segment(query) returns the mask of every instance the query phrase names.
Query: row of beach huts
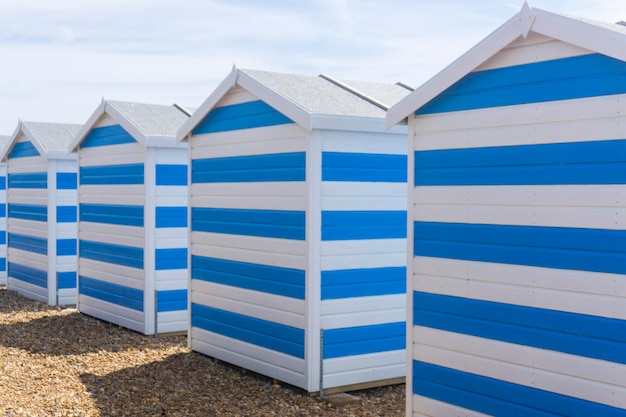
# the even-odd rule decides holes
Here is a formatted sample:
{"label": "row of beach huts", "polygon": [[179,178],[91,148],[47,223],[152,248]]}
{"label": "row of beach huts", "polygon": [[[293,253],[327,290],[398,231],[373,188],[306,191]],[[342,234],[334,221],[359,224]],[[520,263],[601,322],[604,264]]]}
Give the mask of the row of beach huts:
{"label": "row of beach huts", "polygon": [[407,381],[407,416],[626,416],[626,26],[593,22],[524,6],[518,14],[426,83],[415,89],[401,83],[391,85],[234,68],[198,109],[103,100],[84,125],[20,122],[0,154],[6,173],[6,239],[1,239],[2,279],[9,289],[53,305],[77,304],[78,311],[148,335],[186,330],[191,349],[314,392],[330,392]]}

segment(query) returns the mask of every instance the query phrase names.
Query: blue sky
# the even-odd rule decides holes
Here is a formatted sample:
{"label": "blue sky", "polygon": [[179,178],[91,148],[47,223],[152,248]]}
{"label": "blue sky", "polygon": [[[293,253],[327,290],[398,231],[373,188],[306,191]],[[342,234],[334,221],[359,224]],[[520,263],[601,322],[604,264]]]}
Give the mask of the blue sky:
{"label": "blue sky", "polygon": [[[84,123],[103,97],[115,100],[198,106],[228,73],[235,63],[238,67],[313,75],[324,73],[341,78],[385,82],[400,81],[417,86],[443,68],[515,14],[522,7],[523,1],[411,0],[319,0],[301,1],[279,0],[109,0],[96,2],[81,0],[0,1],[0,134],[11,135],[19,120]],[[529,2],[532,7],[609,22],[626,20],[626,0],[537,0]]]}

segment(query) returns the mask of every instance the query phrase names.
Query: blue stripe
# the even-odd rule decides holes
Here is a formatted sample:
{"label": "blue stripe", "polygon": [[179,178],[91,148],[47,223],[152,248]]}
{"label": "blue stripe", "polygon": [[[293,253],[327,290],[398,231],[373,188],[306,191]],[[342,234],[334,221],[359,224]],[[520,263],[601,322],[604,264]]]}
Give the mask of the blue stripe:
{"label": "blue stripe", "polygon": [[59,172],[56,174],[57,184],[57,189],[62,190],[76,190],[77,188],[78,174],[73,172]]}
{"label": "blue stripe", "polygon": [[172,249],[155,249],[155,269],[160,270],[187,269],[187,261],[188,257],[187,248],[176,248]]}
{"label": "blue stripe", "polygon": [[423,222],[414,222],[414,255],[531,266],[623,274],[626,273],[626,231],[576,228],[474,224]]}
{"label": "blue stripe", "polygon": [[127,164],[125,165],[114,165],[100,166],[80,167],[80,181],[81,185],[123,185],[144,184],[144,164]]}
{"label": "blue stripe", "polygon": [[94,147],[115,145],[131,143],[136,143],[135,139],[119,125],[113,125],[109,126],[93,128],[85,138],[80,145],[81,148],[85,148]]}
{"label": "blue stripe", "polygon": [[57,274],[58,278],[58,284],[57,282],[58,289],[73,289],[77,288],[76,272],[60,272]]}
{"label": "blue stripe", "polygon": [[7,177],[8,187],[11,188],[38,189],[47,189],[47,173],[43,172],[37,172],[35,173],[23,173],[19,174],[15,173],[9,173]]}
{"label": "blue stripe", "polygon": [[534,388],[423,362],[413,360],[413,393],[422,396],[488,415],[514,417],[546,417],[553,416],[586,417],[593,416],[614,417],[626,415],[626,410]]}
{"label": "blue stripe", "polygon": [[323,335],[324,345],[323,358],[327,359],[397,350],[404,350],[406,347],[406,324],[403,322],[389,323],[356,327],[324,330]]}
{"label": "blue stripe", "polygon": [[423,151],[415,151],[415,185],[423,186],[458,185],[537,185],[572,184],[626,184],[626,140],[608,140],[603,141],[548,144]]}
{"label": "blue stripe", "polygon": [[294,123],[293,121],[276,110],[263,101],[255,101],[214,108],[194,129],[192,133],[193,135],[208,133],[237,130]]}
{"label": "blue stripe", "polygon": [[407,155],[372,154],[329,152],[322,152],[322,181],[342,181],[365,182],[399,182],[403,183],[407,181]]}
{"label": "blue stripe", "polygon": [[416,115],[533,103],[582,98],[626,93],[626,62],[599,54],[586,55],[474,72],[468,74],[428,103],[417,110]]}
{"label": "blue stripe", "polygon": [[305,181],[306,177],[306,154],[302,152],[271,154],[202,159],[192,160],[192,183],[254,182]]}
{"label": "blue stripe", "polygon": [[0,271],[5,272],[7,271],[7,262],[6,258],[0,258]]}
{"label": "blue stripe", "polygon": [[338,270],[321,272],[321,297],[323,300],[330,299],[334,299],[397,294],[404,294],[406,290],[406,267],[383,267],[381,268]]}
{"label": "blue stripe", "polygon": [[144,226],[144,208],[141,206],[115,205],[91,204],[83,204],[80,204],[80,220],[86,222],[90,222],[142,227]]}
{"label": "blue stripe", "polygon": [[69,256],[77,254],[77,239],[57,239],[57,243],[56,256]]}
{"label": "blue stripe", "polygon": [[112,283],[94,279],[83,276],[79,276],[79,294],[84,295],[124,307],[143,312],[143,297],[144,299],[143,291]]}
{"label": "blue stripe", "polygon": [[12,233],[8,233],[8,247],[38,254],[47,255],[48,248],[46,239],[30,236]]}
{"label": "blue stripe", "polygon": [[28,220],[44,222],[48,221],[47,220],[47,207],[39,205],[20,204],[8,203],[8,214],[9,218],[23,219]]}
{"label": "blue stripe", "polygon": [[7,236],[7,234],[5,230],[0,230],[0,245],[5,245],[7,242],[6,234]]}
{"label": "blue stripe", "polygon": [[31,141],[27,141],[25,142],[20,142],[15,144],[12,149],[8,156],[9,159],[26,157],[39,156],[40,154]]}
{"label": "blue stripe", "polygon": [[305,300],[305,271],[301,270],[241,262],[193,255],[191,259],[191,278],[262,292]]}
{"label": "blue stripe", "polygon": [[235,209],[201,208],[194,207],[191,211],[191,226],[193,231],[220,233],[300,240],[305,240],[305,212],[297,211],[269,210]]}
{"label": "blue stripe", "polygon": [[406,238],[406,211],[322,211],[322,241],[348,240],[376,239],[397,238]]}
{"label": "blue stripe", "polygon": [[156,164],[156,186],[184,186],[188,185],[187,174],[188,176],[188,169],[187,165],[176,165]]}
{"label": "blue stripe", "polygon": [[304,330],[252,317],[226,311],[193,303],[191,307],[191,325],[202,329],[269,349],[302,359],[304,358]]}
{"label": "blue stripe", "polygon": [[419,292],[414,292],[414,324],[443,330],[560,352],[619,363],[626,364],[626,321],[622,320],[567,312],[507,304]]}
{"label": "blue stripe", "polygon": [[120,265],[134,268],[143,269],[144,262],[143,255],[143,248],[139,248],[127,246],[117,245],[99,242],[80,240],[79,245],[79,256],[84,258],[102,262]]}
{"label": "blue stripe", "polygon": [[0,204],[0,218],[6,218],[7,216],[7,204]]}
{"label": "blue stripe", "polygon": [[43,288],[48,288],[48,276],[47,271],[43,271],[38,269],[23,265],[14,263],[15,262],[9,262],[7,275],[12,278]]}
{"label": "blue stripe", "polygon": [[57,206],[56,211],[57,218],[57,222],[62,223],[73,223],[77,221],[77,206]]}
{"label": "blue stripe", "polygon": [[156,207],[156,228],[176,228],[187,227],[188,223],[188,207]]}
{"label": "blue stripe", "polygon": [[187,310],[188,306],[187,291],[188,290],[184,289],[183,290],[179,290],[157,291],[157,312],[165,312]]}
{"label": "blue stripe", "polygon": [[0,175],[0,191],[2,190],[6,190],[6,175]]}

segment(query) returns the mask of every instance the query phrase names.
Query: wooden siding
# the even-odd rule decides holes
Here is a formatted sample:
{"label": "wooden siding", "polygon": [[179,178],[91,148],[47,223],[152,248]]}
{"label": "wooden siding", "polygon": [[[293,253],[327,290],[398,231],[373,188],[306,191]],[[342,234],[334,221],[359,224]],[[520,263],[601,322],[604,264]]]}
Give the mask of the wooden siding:
{"label": "wooden siding", "polygon": [[306,389],[305,330],[306,305],[304,288],[307,253],[305,234],[306,195],[305,170],[306,132],[286,118],[248,93],[234,88],[195,130],[190,140],[191,177],[190,192],[191,218],[191,321],[190,346],[195,350],[302,387]]}
{"label": "wooden siding", "polygon": [[[434,106],[411,119],[410,171],[411,191],[409,245],[414,260],[409,264],[410,294],[410,352],[408,404],[413,416],[466,415],[625,415],[626,369],[622,356],[613,353],[623,351],[622,329],[625,325],[626,290],[621,258],[626,252],[622,242],[626,228],[621,218],[624,188],[619,148],[626,133],[623,123],[624,95],[621,91],[585,87],[584,78],[607,73],[607,67],[621,78],[623,64],[550,39],[535,36],[515,43],[478,69],[486,72],[466,77],[467,86],[481,79],[508,92],[507,102],[487,101],[466,94],[462,108],[457,105],[461,90],[456,98],[441,95]],[[538,68],[553,67],[568,62],[594,62],[575,67],[587,71],[562,95],[560,75],[542,84],[525,85],[526,92],[520,95],[502,75],[511,70],[519,81]]]}
{"label": "wooden siding", "polygon": [[6,234],[7,226],[7,193],[6,180],[7,170],[6,163],[1,163],[0,166],[0,285],[6,285],[7,281],[7,232]]}

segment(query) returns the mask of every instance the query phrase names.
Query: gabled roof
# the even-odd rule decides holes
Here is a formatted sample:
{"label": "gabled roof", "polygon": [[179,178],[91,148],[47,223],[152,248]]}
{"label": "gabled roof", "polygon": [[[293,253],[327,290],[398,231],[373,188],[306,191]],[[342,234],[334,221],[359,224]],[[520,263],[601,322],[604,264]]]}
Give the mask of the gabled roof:
{"label": "gabled roof", "polygon": [[626,61],[626,28],[622,25],[599,22],[554,13],[530,7],[526,2],[518,13],[463,55],[409,95],[392,107],[387,113],[387,126],[391,127],[400,122],[451,86],[497,53],[520,36],[525,38],[532,32],[549,37],[620,60]]}
{"label": "gabled roof", "polygon": [[179,106],[175,105],[162,105],[103,100],[73,139],[70,145],[72,151],[76,149],[94,127],[102,116],[106,114],[118,123],[139,143],[145,147],[154,146],[176,146],[176,132],[189,117],[188,112]]}
{"label": "gabled roof", "polygon": [[76,159],[76,155],[69,152],[68,147],[75,135],[80,129],[81,125],[38,122],[19,121],[18,125],[9,140],[6,146],[3,148],[0,160],[5,161],[13,148],[20,134],[24,134],[35,147],[40,154],[47,159]]}
{"label": "gabled roof", "polygon": [[386,110],[411,91],[399,85],[337,80],[323,74],[318,77],[253,70],[239,69],[234,67],[231,72],[179,130],[177,136],[178,140],[183,140],[204,118],[228,92],[232,87],[239,85],[300,125],[308,130],[342,119],[341,126],[346,127],[345,119],[371,119],[384,120]]}

